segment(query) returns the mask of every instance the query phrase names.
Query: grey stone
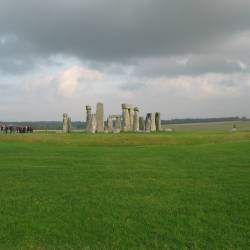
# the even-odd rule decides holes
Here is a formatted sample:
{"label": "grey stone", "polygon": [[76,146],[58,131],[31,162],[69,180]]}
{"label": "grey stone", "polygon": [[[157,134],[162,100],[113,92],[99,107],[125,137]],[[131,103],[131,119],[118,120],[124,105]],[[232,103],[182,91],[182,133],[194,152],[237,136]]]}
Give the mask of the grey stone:
{"label": "grey stone", "polygon": [[120,115],[109,115],[110,118],[122,118],[124,116]]}
{"label": "grey stone", "polygon": [[133,105],[131,104],[125,104],[127,103],[121,105],[122,107],[122,109],[133,109]]}
{"label": "grey stone", "polygon": [[130,131],[130,118],[128,109],[123,109],[123,130],[124,132],[129,131]]}
{"label": "grey stone", "polygon": [[108,130],[103,130],[102,133],[109,133]]}
{"label": "grey stone", "polygon": [[112,118],[108,117],[107,120],[107,125],[108,129],[113,129],[113,122]]}
{"label": "grey stone", "polygon": [[[150,120],[150,117],[147,113],[145,124],[145,130],[150,130],[150,128],[147,128],[150,126],[148,125]],[[151,126],[151,123],[150,124]]]}
{"label": "grey stone", "polygon": [[114,129],[113,128],[112,133],[120,133],[120,129]]}
{"label": "grey stone", "polygon": [[230,132],[234,132],[238,130],[235,128],[234,128],[230,130]]}
{"label": "grey stone", "polygon": [[91,113],[91,106],[90,105],[86,105],[86,129],[88,132],[89,127],[88,127],[90,123],[90,121],[88,121],[88,117],[90,117]]}
{"label": "grey stone", "polygon": [[139,117],[139,130],[145,130],[145,124],[144,117]]}
{"label": "grey stone", "polygon": [[67,120],[68,124],[68,132],[70,133],[72,128],[71,127],[71,117],[68,117],[68,122]]}
{"label": "grey stone", "polygon": [[63,115],[63,131],[64,133],[68,132],[68,115],[69,114],[65,113]]}
{"label": "grey stone", "polygon": [[160,118],[161,113],[160,112],[156,112],[155,115],[156,130],[157,131],[162,131],[161,124],[161,116]]}
{"label": "grey stone", "polygon": [[165,129],[162,130],[168,132],[169,132],[173,131],[169,128],[165,128]]}
{"label": "grey stone", "polygon": [[151,128],[151,121],[152,120],[148,119],[146,129],[148,132],[152,131]]}
{"label": "grey stone", "polygon": [[96,115],[96,119],[97,123],[96,130],[97,133],[102,132],[104,129],[104,108],[103,103],[99,103],[101,102],[97,103]]}
{"label": "grey stone", "polygon": [[128,109],[130,118],[130,130],[133,130],[133,109]]}
{"label": "grey stone", "polygon": [[96,119],[96,114],[90,114],[87,119],[89,124],[88,123],[87,129],[88,127],[87,132],[88,133],[95,133],[97,124]]}
{"label": "grey stone", "polygon": [[133,127],[134,132],[135,131],[139,130],[139,108],[134,108],[134,114]]}
{"label": "grey stone", "polygon": [[144,130],[138,130],[134,132],[138,133],[150,133],[150,131]]}
{"label": "grey stone", "polygon": [[121,130],[121,118],[119,117],[116,118],[115,129],[117,129]]}
{"label": "grey stone", "polygon": [[[156,131],[155,120],[155,114],[153,113],[147,113],[146,122],[146,130],[150,129],[148,130],[152,131]],[[147,126],[149,119],[150,121],[150,128],[148,128],[148,124]]]}

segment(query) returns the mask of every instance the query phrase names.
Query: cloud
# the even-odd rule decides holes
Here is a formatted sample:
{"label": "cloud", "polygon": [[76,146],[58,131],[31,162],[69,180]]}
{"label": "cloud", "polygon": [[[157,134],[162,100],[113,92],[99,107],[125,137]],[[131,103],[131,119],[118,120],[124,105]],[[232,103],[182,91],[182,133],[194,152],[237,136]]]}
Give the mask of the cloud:
{"label": "cloud", "polygon": [[139,90],[143,88],[145,88],[145,83],[137,82],[126,82],[128,83],[124,83],[120,86],[119,87],[120,89],[124,91],[129,90]]}
{"label": "cloud", "polygon": [[92,82],[96,80],[100,80],[103,78],[103,74],[97,71],[79,67],[75,65],[70,68],[66,70],[60,71],[53,77],[48,76],[41,79],[37,78],[32,81],[30,86],[29,91],[34,92],[38,92],[46,90],[46,92],[53,92],[57,95],[61,97],[72,98],[73,96],[74,98],[77,93],[75,93],[77,88],[79,84],[86,84],[90,82]]}
{"label": "cloud", "polygon": [[[213,54],[221,60],[229,58],[240,60],[250,56],[248,48],[250,15],[250,2],[246,0],[232,1],[219,0],[203,1],[196,0],[184,1],[159,1],[152,3],[148,1],[142,3],[138,0],[121,2],[113,0],[101,1],[62,1],[56,0],[52,2],[47,0],[36,2],[25,0],[21,2],[3,0],[1,4],[0,20],[2,24],[0,30],[1,41],[6,41],[0,45],[0,67],[2,72],[21,73],[32,69],[51,56],[61,54],[78,58],[83,61],[91,63],[96,70],[95,65],[102,63],[105,71],[105,65],[109,68],[112,63],[137,66],[143,60],[162,57],[166,58],[190,55],[208,55]],[[209,69],[216,73],[216,68],[211,67]]]}

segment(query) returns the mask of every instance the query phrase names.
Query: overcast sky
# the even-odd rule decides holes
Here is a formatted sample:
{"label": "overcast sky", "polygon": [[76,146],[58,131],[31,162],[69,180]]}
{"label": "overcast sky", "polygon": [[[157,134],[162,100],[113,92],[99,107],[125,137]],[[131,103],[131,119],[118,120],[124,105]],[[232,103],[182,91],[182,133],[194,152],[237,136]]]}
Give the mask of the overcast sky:
{"label": "overcast sky", "polygon": [[73,121],[86,121],[86,105],[92,105],[92,113],[96,113],[96,103],[104,102],[105,119],[111,114],[121,114],[121,104],[126,102],[140,108],[140,116],[144,116],[149,112],[161,112],[161,119],[218,117],[235,116],[250,116],[250,0],[156,0],[152,1],[142,0],[125,1],[109,0],[63,0],[23,1],[0,0],[0,121],[21,121],[62,120],[63,113],[68,113]]}

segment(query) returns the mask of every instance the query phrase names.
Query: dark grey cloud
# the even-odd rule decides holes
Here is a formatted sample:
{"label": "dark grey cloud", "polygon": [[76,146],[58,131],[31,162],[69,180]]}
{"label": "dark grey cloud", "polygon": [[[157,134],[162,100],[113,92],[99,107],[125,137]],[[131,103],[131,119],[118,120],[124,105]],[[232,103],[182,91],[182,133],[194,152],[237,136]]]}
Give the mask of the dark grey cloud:
{"label": "dark grey cloud", "polygon": [[127,90],[131,91],[138,90],[144,88],[145,88],[146,84],[145,83],[135,82],[127,82],[129,83],[125,83],[119,87],[120,89],[125,91]]}
{"label": "dark grey cloud", "polygon": [[[249,58],[250,54],[236,44],[226,47],[222,47],[228,40],[242,32],[249,30],[250,16],[250,0],[218,0],[202,1],[198,0],[156,1],[117,1],[113,0],[97,1],[56,0],[52,1],[22,1],[2,0],[0,8],[0,37],[13,37],[0,46],[0,68],[2,72],[21,73],[33,68],[43,60],[54,55],[61,54],[76,57],[84,61],[106,63],[109,67],[112,63],[137,66],[142,59],[180,56],[190,54],[204,55],[212,53],[221,55],[221,59],[231,57],[236,59]],[[208,61],[204,61],[204,66],[214,70]],[[225,63],[223,67],[228,71]]]}
{"label": "dark grey cloud", "polygon": [[249,71],[249,64],[244,64],[245,68],[240,61],[236,61],[216,56],[218,55],[188,55],[182,58],[178,57],[162,58],[156,58],[142,61],[140,66],[136,67],[132,75],[143,77],[175,77],[179,75],[196,75],[208,73],[219,73],[226,74],[240,72],[244,72]]}

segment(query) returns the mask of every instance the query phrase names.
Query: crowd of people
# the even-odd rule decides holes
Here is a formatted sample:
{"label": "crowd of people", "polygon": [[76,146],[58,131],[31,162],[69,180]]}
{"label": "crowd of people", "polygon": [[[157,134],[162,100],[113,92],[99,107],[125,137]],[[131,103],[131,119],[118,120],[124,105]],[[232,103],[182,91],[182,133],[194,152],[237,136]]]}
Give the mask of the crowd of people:
{"label": "crowd of people", "polygon": [[19,126],[13,127],[12,124],[8,125],[1,124],[1,133],[5,133],[7,134],[9,130],[12,135],[13,131],[15,133],[29,133],[33,132],[34,129],[32,129],[34,128],[28,125],[29,126]]}

